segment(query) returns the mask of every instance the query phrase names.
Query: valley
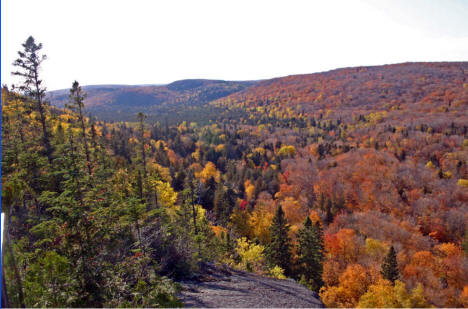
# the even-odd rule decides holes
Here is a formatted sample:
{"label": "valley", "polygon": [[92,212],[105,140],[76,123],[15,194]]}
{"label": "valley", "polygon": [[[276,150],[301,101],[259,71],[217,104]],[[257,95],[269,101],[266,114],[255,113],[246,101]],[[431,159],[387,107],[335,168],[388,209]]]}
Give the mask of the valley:
{"label": "valley", "polygon": [[[159,86],[73,86],[71,92],[56,91],[46,94],[53,106],[44,105],[44,119],[34,100],[6,88],[2,89],[2,202],[9,206],[7,220],[15,255],[8,255],[6,272],[8,290],[13,292],[11,302],[59,306],[177,306],[182,305],[215,306],[221,290],[235,298],[225,306],[253,306],[242,293],[237,296],[226,277],[217,283],[190,283],[195,292],[176,283],[188,280],[208,263],[227,266],[240,273],[248,291],[252,280],[274,280],[285,290],[297,288],[310,291],[327,307],[429,306],[448,307],[465,306],[468,299],[468,232],[468,62],[446,63],[414,63],[339,69],[328,72],[283,77],[255,82],[232,82],[208,80],[185,80]],[[278,301],[277,306],[310,306],[288,298],[288,305]],[[41,122],[48,133],[49,144],[45,145]],[[59,298],[52,292],[56,287],[66,292]],[[48,274],[40,272],[44,266],[51,270]]]}

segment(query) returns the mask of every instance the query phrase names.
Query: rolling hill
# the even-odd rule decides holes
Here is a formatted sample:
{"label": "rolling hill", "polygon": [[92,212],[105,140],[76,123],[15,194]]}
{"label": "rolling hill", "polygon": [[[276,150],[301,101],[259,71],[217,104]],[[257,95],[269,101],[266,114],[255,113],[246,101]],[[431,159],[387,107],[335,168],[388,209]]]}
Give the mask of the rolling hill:
{"label": "rolling hill", "polygon": [[[98,85],[84,86],[83,90],[87,93],[85,104],[87,110],[90,114],[107,121],[133,121],[137,112],[143,112],[148,115],[148,121],[163,121],[167,118],[169,122],[178,122],[183,120],[192,121],[199,121],[199,116],[206,115],[208,108],[211,112],[213,107],[205,105],[209,102],[245,89],[256,82],[244,81],[238,82],[232,81],[191,79],[177,81],[167,85],[143,85],[139,86],[121,85]],[[63,107],[68,101],[68,89],[48,92],[48,98],[52,105]]]}
{"label": "rolling hill", "polygon": [[[260,81],[230,81],[194,79],[177,81],[167,85],[147,85],[139,86],[117,85],[85,86],[84,89],[88,94],[85,104],[89,113],[103,120],[112,121],[133,121],[136,113],[141,111],[148,115],[148,121],[168,121],[172,123],[195,121],[205,123],[209,120],[219,120],[219,115],[237,114],[251,120],[267,122],[273,119],[307,119],[311,117],[324,117],[330,119],[346,121],[354,118],[377,113],[385,113],[404,118],[410,117],[419,121],[431,121],[429,111],[435,111],[454,114],[449,118],[456,122],[462,121],[465,115],[468,98],[465,90],[468,86],[468,62],[446,62],[444,63],[405,63],[379,66],[346,68],[311,74],[289,76]],[[68,89],[48,92],[50,103],[60,107],[68,101]]]}
{"label": "rolling hill", "polygon": [[455,121],[462,121],[466,113],[468,98],[466,91],[468,87],[468,62],[446,62],[444,63],[407,63],[369,67],[360,67],[339,69],[321,73],[302,75],[295,75],[262,81],[247,89],[219,99],[214,104],[218,106],[235,107],[243,109],[253,118],[267,120],[273,118],[324,117],[335,120],[350,120],[354,117],[383,112],[403,115],[418,121],[425,119],[429,111],[435,111],[453,114],[451,118]]}

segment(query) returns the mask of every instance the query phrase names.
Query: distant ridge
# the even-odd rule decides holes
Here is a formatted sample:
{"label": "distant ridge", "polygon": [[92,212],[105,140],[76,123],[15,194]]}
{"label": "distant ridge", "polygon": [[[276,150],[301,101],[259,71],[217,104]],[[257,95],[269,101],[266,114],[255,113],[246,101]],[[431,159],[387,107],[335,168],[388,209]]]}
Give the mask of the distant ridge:
{"label": "distant ridge", "polygon": [[[87,93],[87,97],[85,101],[86,110],[91,114],[101,119],[111,121],[134,121],[135,115],[139,112],[144,112],[153,120],[162,120],[168,117],[174,118],[174,112],[182,110],[186,110],[186,107],[203,106],[215,100],[243,90],[257,82],[253,81],[233,81],[198,79],[187,79],[173,82],[166,85],[90,85],[82,86],[83,90]],[[69,90],[66,89],[47,92],[47,97],[51,104],[62,108],[68,101]],[[184,116],[180,115],[175,118],[180,119],[186,116],[190,118],[192,114],[184,111]]]}
{"label": "distant ridge", "polygon": [[[334,118],[351,117],[351,112],[366,114],[372,111],[384,110],[390,104],[400,108],[415,101],[428,100],[435,84],[444,85],[448,88],[466,83],[468,71],[468,62],[408,62],[375,66],[365,66],[336,69],[317,73],[293,75],[257,81],[232,81],[201,79],[185,79],[162,85],[89,85],[83,87],[88,95],[85,103],[87,111],[101,119],[111,121],[134,121],[136,113],[141,111],[149,115],[149,121],[171,119],[175,122],[182,121],[197,121],[202,118],[207,118],[210,113],[215,112],[213,108],[237,107],[248,113],[265,113],[270,109],[291,113],[317,115],[328,109],[334,110]],[[51,104],[61,107],[68,101],[68,89],[47,92]],[[194,111],[199,113],[194,119]],[[197,112],[192,109],[199,106]],[[257,111],[258,106],[264,108]]]}
{"label": "distant ridge", "polygon": [[443,104],[460,104],[464,102],[450,102],[450,96],[448,92],[463,93],[468,84],[468,62],[411,62],[378,66],[356,67],[337,69],[319,73],[294,75],[261,81],[249,88],[219,99],[214,103],[218,106],[242,108],[245,112],[266,115],[273,111],[277,114],[318,116],[325,113],[331,113],[328,118],[337,119],[345,119],[357,114],[365,115],[374,112],[396,110],[412,110],[414,104],[424,104],[423,109],[428,110],[434,109]]}

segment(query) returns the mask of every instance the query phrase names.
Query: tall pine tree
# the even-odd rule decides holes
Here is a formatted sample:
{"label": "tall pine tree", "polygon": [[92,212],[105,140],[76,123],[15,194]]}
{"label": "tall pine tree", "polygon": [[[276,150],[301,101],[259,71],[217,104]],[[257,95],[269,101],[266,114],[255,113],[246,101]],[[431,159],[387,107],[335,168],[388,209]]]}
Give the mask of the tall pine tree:
{"label": "tall pine tree", "polygon": [[86,98],[86,94],[82,90],[81,86],[79,85],[78,81],[74,81],[70,90],[69,98],[71,103],[66,106],[69,108],[74,112],[75,112],[78,117],[78,121],[77,125],[81,130],[82,143],[83,145],[86,158],[86,162],[88,174],[91,175],[92,172],[91,167],[91,161],[89,148],[86,133],[86,129],[84,111],[84,99]]}
{"label": "tall pine tree", "polygon": [[393,283],[395,282],[395,280],[399,279],[399,273],[396,255],[396,253],[393,246],[391,246],[391,247],[381,266],[382,270],[381,271],[382,276]]}
{"label": "tall pine tree", "polygon": [[290,239],[288,235],[289,229],[290,228],[285,217],[284,211],[280,205],[277,209],[271,225],[270,227],[271,241],[267,246],[266,250],[267,260],[271,267],[277,265],[284,269],[286,275],[291,275],[291,248]]}
{"label": "tall pine tree", "polygon": [[137,118],[139,122],[139,134],[141,150],[141,154],[142,158],[141,158],[143,173],[144,180],[146,181],[147,176],[146,159],[145,143],[144,128],[144,122],[146,118],[146,114],[140,112],[137,114]]}
{"label": "tall pine tree", "polygon": [[19,58],[12,64],[19,69],[19,70],[12,73],[12,74],[23,78],[23,83],[19,88],[25,95],[33,100],[36,104],[36,108],[39,113],[41,125],[42,125],[42,139],[46,155],[50,164],[52,164],[53,159],[52,154],[53,150],[50,141],[49,134],[46,123],[46,105],[44,100],[45,96],[46,88],[42,85],[42,81],[39,77],[39,70],[42,62],[47,58],[46,55],[41,55],[39,51],[43,48],[41,43],[37,44],[31,35],[22,46],[24,47],[23,51],[18,51]]}
{"label": "tall pine tree", "polygon": [[314,225],[308,216],[298,234],[298,247],[297,251],[298,257],[298,269],[300,274],[307,285],[311,287],[314,291],[318,292],[323,283],[322,279],[323,267],[322,263],[323,259],[323,233],[319,221]]}

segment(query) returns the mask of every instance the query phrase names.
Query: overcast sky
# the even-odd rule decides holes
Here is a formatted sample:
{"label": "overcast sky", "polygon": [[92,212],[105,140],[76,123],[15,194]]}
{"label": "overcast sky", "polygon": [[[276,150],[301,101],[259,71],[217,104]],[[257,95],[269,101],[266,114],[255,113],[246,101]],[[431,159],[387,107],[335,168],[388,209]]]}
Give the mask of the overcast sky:
{"label": "overcast sky", "polygon": [[42,76],[49,90],[69,88],[75,79],[84,85],[97,84],[139,84],[166,83],[185,78],[207,78],[233,80],[249,80],[323,71],[342,67],[385,64],[412,61],[468,61],[468,1],[401,0],[397,1],[372,0],[352,1],[291,1],[238,1],[196,1],[82,0],[78,1],[58,0],[1,0],[1,83],[10,85],[14,81],[11,76],[12,63],[26,38],[31,35],[44,44],[43,51],[49,57],[43,64]]}

